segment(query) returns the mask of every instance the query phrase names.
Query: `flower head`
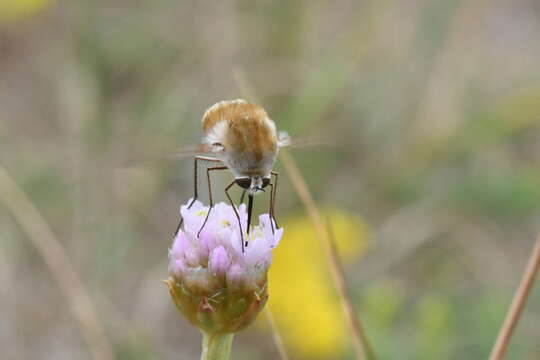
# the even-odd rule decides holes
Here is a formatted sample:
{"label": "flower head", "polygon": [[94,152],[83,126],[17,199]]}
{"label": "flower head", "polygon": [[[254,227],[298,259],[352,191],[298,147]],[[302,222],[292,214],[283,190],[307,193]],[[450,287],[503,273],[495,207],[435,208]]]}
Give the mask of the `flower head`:
{"label": "flower head", "polygon": [[[174,301],[181,312],[195,325],[208,333],[230,333],[235,332],[248,325],[263,307],[268,297],[267,286],[267,274],[272,258],[272,249],[277,246],[283,233],[283,229],[276,229],[268,214],[264,214],[259,217],[260,224],[246,232],[247,220],[245,204],[237,208],[244,232],[241,236],[239,223],[233,208],[223,203],[216,204],[212,209],[205,225],[204,223],[210,208],[196,200],[191,207],[183,205],[180,211],[184,221],[184,227],[179,231],[169,252],[169,269],[170,277],[167,283]],[[246,246],[242,249],[242,237]]]}

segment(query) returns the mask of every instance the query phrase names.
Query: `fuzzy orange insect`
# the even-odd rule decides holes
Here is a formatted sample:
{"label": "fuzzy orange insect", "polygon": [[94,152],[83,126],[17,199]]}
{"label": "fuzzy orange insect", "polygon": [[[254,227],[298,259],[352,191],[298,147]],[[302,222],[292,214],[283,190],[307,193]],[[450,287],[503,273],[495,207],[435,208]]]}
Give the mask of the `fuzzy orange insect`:
{"label": "fuzzy orange insect", "polygon": [[[196,156],[194,165],[195,177],[194,196],[190,206],[198,198],[197,183],[197,161],[205,161],[218,163],[222,166],[211,167],[207,169],[207,175],[210,200],[210,208],[203,224],[199,232],[203,230],[213,205],[213,201],[210,180],[211,171],[229,169],[236,179],[225,188],[225,194],[233,206],[241,228],[240,220],[228,191],[235,183],[243,189],[242,201],[245,193],[248,193],[248,226],[247,231],[249,232],[252,212],[253,196],[264,191],[267,186],[271,186],[270,203],[270,212],[272,227],[275,222],[274,209],[275,197],[277,186],[278,174],[272,170],[280,147],[289,145],[290,141],[289,136],[284,132],[278,133],[274,122],[262,107],[241,99],[219,102],[210,107],[202,117],[202,126],[205,136],[200,148],[205,152],[212,153],[215,157]],[[242,247],[244,247],[243,234],[242,235]],[[181,225],[182,220],[178,227],[177,232]]]}

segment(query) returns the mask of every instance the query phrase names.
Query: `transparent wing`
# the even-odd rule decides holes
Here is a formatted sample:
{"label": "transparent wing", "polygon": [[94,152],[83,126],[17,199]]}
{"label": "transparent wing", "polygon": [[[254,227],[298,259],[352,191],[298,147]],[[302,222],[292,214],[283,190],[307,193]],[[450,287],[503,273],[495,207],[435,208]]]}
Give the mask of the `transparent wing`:
{"label": "transparent wing", "polygon": [[203,154],[211,152],[211,147],[206,144],[198,144],[198,145],[182,147],[164,153],[156,154],[131,154],[130,158],[124,160],[119,166],[121,168],[126,168],[146,166],[153,166],[160,163],[167,162]]}
{"label": "transparent wing", "polygon": [[301,148],[312,147],[332,147],[337,148],[342,146],[338,144],[339,143],[318,137],[310,136],[301,137],[297,137],[291,138],[288,134],[284,134],[282,138],[281,132],[278,141],[279,147]]}
{"label": "transparent wing", "polygon": [[194,146],[178,148],[166,156],[168,159],[180,158],[197,155],[200,154],[208,153],[212,151],[212,146],[208,144],[199,144],[195,146]]}

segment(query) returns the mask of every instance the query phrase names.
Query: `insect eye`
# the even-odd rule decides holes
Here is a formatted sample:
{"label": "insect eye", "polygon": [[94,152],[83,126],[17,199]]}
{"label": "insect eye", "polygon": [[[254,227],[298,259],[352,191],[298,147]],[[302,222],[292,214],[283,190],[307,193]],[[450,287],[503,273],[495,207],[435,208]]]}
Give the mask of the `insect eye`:
{"label": "insect eye", "polygon": [[267,187],[270,183],[270,179],[269,178],[265,178],[261,181],[263,181],[262,184],[262,188],[263,188]]}
{"label": "insect eye", "polygon": [[225,148],[222,143],[218,142],[214,142],[216,143],[212,143],[212,152],[214,152],[218,153],[224,151]]}
{"label": "insect eye", "polygon": [[251,184],[251,179],[249,178],[238,178],[237,180],[236,178],[236,183],[242,188],[246,189],[250,189],[249,188]]}

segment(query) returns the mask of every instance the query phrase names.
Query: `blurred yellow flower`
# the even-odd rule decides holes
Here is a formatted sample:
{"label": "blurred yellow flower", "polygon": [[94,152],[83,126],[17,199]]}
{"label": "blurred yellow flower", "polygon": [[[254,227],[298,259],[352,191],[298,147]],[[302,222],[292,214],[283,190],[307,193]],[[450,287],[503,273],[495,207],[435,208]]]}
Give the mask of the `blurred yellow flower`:
{"label": "blurred yellow flower", "polygon": [[[270,270],[270,296],[269,305],[276,319],[276,323],[287,346],[293,352],[305,358],[314,359],[329,359],[343,351],[347,345],[348,337],[346,324],[338,296],[327,269],[327,261],[309,218],[302,216],[289,219],[279,226],[285,227],[284,237],[274,255],[273,265]],[[367,244],[367,227],[359,216],[335,208],[324,212],[325,218],[330,218],[338,249],[343,260],[351,260],[363,251]]]}
{"label": "blurred yellow flower", "polygon": [[13,21],[20,20],[39,12],[43,10],[52,4],[52,0],[0,0],[0,21]]}

